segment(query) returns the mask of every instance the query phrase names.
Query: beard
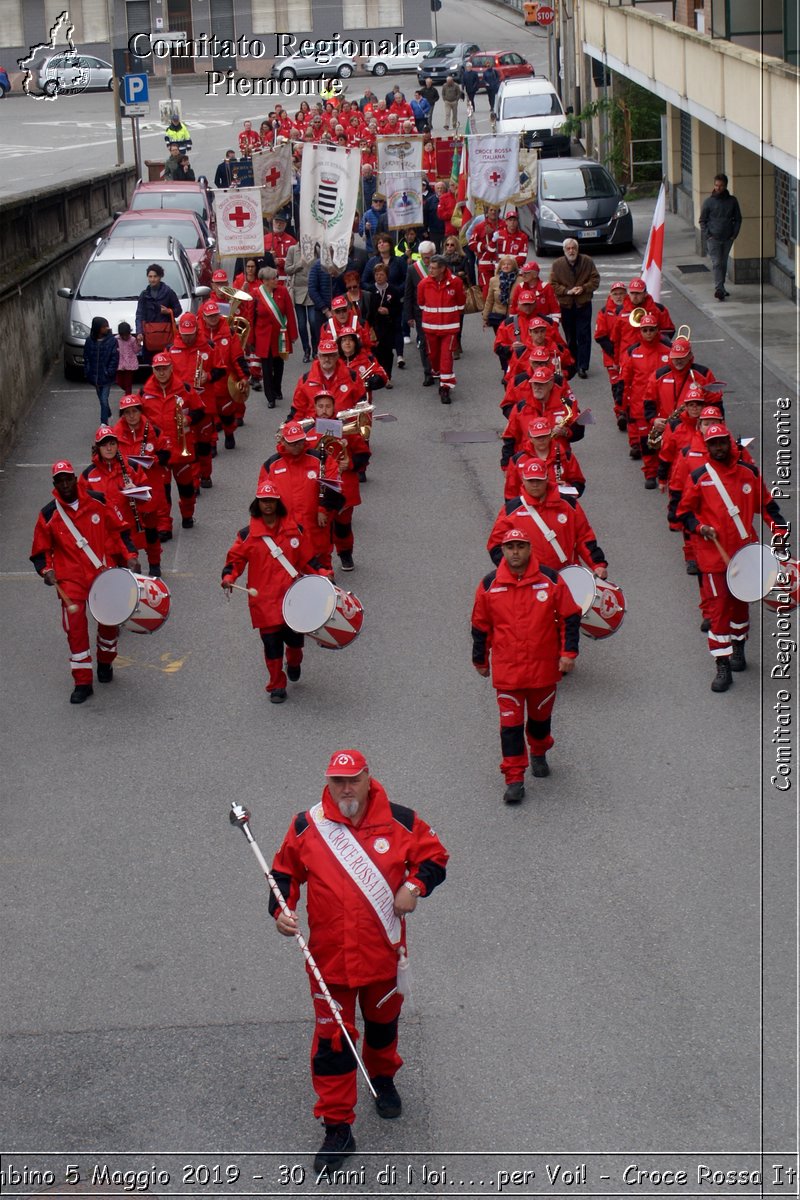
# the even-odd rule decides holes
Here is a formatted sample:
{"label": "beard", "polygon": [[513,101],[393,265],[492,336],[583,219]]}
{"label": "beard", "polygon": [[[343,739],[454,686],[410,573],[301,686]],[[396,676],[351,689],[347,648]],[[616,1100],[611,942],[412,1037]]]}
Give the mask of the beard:
{"label": "beard", "polygon": [[359,808],[359,800],[341,800],[337,805],[342,815],[350,819],[357,815]]}

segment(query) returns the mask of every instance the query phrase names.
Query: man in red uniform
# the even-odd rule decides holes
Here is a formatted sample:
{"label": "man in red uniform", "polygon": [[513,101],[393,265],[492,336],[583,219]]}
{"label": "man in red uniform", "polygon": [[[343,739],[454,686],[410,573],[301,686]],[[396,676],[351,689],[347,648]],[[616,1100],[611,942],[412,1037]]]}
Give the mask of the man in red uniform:
{"label": "man in red uniform", "polygon": [[587,482],[579,463],[568,442],[563,438],[552,436],[552,423],[547,417],[537,417],[529,424],[526,439],[508,463],[505,475],[504,498],[508,500],[519,496],[522,483],[521,470],[530,459],[537,459],[546,464],[549,478],[553,479],[558,487],[572,488],[579,498],[583,493]]}
{"label": "man in red uniform", "polygon": [[453,349],[460,332],[460,319],[466,302],[463,282],[449,270],[446,259],[440,255],[433,255],[430,260],[429,273],[417,286],[417,302],[421,316],[422,331],[426,341],[431,375],[439,380],[439,396],[443,404],[451,404],[451,392],[456,382],[453,364]]}
{"label": "man in red uniform", "polygon": [[[294,937],[298,931],[296,911],[302,885],[307,883],[308,944],[351,1038],[355,1036],[355,1005],[358,1000],[364,1019],[363,1060],[377,1094],[376,1109],[380,1118],[399,1118],[403,1107],[393,1079],[403,1062],[397,1051],[399,1017],[403,1000],[399,987],[398,965],[406,960],[406,917],[415,910],[419,897],[427,897],[445,878],[448,853],[431,827],[411,809],[390,802],[382,785],[371,776],[365,756],[352,748],[332,754],[320,803],[295,817],[274,860],[271,871],[291,913],[287,916],[271,895],[269,907],[281,935]],[[313,1114],[324,1121],[326,1134],[314,1164],[317,1173],[336,1166],[356,1148],[352,1132],[357,1094],[355,1061],[314,978],[308,974],[316,1021],[311,1054],[312,1081],[317,1098]]]}
{"label": "man in red uniform", "polygon": [[506,229],[500,218],[500,211],[498,207],[492,206],[487,209],[485,216],[478,219],[471,229],[468,240],[468,246],[475,256],[476,262],[477,281],[485,300],[489,282],[496,270],[498,256],[496,246],[497,237]]}
{"label": "man in red uniform", "polygon": [[621,314],[627,292],[626,285],[621,281],[617,281],[612,284],[605,304],[599,313],[595,324],[594,339],[603,352],[603,363],[607,371],[613,400],[618,430],[625,431],[627,424],[621,401],[621,393],[618,397],[619,389],[614,390],[619,377],[619,368],[616,361],[613,334],[614,324]]}
{"label": "man in red uniform", "polygon": [[645,488],[649,490],[656,488],[657,459],[655,451],[648,445],[648,436],[652,423],[645,415],[645,398],[649,382],[656,372],[669,362],[669,339],[664,335],[659,336],[658,319],[654,313],[645,313],[639,329],[639,339],[629,345],[623,354],[620,363],[620,378],[623,384],[622,407],[625,414],[630,458],[642,461]]}
{"label": "man in red uniform", "polygon": [[[287,697],[287,679],[294,682],[300,679],[303,654],[304,636],[289,628],[283,619],[282,606],[284,596],[296,577],[308,569],[310,543],[294,519],[290,518],[276,486],[268,481],[258,483],[255,498],[251,504],[249,525],[240,530],[226,557],[220,585],[230,594],[233,584],[247,569],[247,586],[255,591],[248,596],[252,624],[261,637],[268,674],[266,689],[272,704],[283,703]],[[286,655],[286,668],[284,672],[284,646]]]}
{"label": "man in red uniform", "polygon": [[186,383],[196,391],[204,411],[204,417],[194,428],[195,451],[200,487],[206,489],[212,487],[213,450],[217,440],[216,421],[217,415],[214,389],[210,385],[212,381],[213,353],[199,329],[197,318],[193,313],[184,313],[179,320],[177,336],[168,350],[173,366],[173,382],[177,385]]}
{"label": "man in red uniform", "polygon": [[297,420],[315,417],[314,401],[317,394],[321,391],[334,395],[337,412],[355,407],[366,395],[366,390],[357,371],[347,367],[341,359],[336,341],[323,335],[318,345],[317,358],[309,370],[298,379],[289,416]]}
{"label": "man in red uniform", "polygon": [[525,796],[524,778],[527,765],[526,736],[534,778],[544,778],[551,772],[545,755],[555,742],[551,734],[551,716],[559,680],[573,670],[578,651],[581,611],[563,581],[550,568],[541,568],[531,551],[530,539],[517,527],[504,533],[501,565],[482,579],[476,591],[472,614],[472,663],[480,675],[493,678],[500,714],[501,768],[506,784],[504,802],[517,805]]}
{"label": "man in red uniform", "polygon": [[[137,552],[145,551],[148,562],[148,574],[154,578],[161,578],[162,545],[158,537],[157,514],[161,488],[156,482],[154,492],[144,470],[126,457],[122,452],[114,429],[102,424],[95,433],[92,462],[80,475],[87,488],[102,495],[106,503],[125,524]],[[131,496],[130,492],[133,488],[150,490],[150,495]]]}
{"label": "man in red uniform", "polygon": [[275,261],[275,266],[278,272],[278,283],[287,286],[286,259],[290,247],[297,244],[297,239],[286,231],[287,223],[287,214],[282,210],[274,214],[272,221],[272,230],[265,235],[264,242],[265,253],[271,253]]}
{"label": "man in red uniform", "polygon": [[[213,403],[224,434],[224,445],[226,449],[235,449],[235,431],[238,419],[244,414],[244,404],[241,397],[249,377],[248,363],[239,337],[233,333],[227,319],[222,316],[215,300],[207,300],[201,308],[197,334],[205,340],[212,355],[209,388],[213,395]],[[240,398],[232,396],[229,386],[229,379],[233,379]]]}
{"label": "man in red uniform", "polygon": [[[344,434],[335,440],[329,453],[334,459],[335,470],[333,475],[341,480],[343,507],[335,513],[333,524],[333,540],[343,571],[350,571],[354,569],[353,553],[354,537],[352,526],[354,508],[361,504],[360,483],[360,474],[364,472],[370,460],[370,448],[368,442],[359,432]],[[318,420],[332,420],[335,416],[335,399],[330,395],[321,391],[315,398],[315,412]],[[318,444],[319,435],[308,435],[309,444]]]}
{"label": "man in red uniform", "polygon": [[629,281],[627,295],[622,304],[621,310],[613,326],[611,338],[613,344],[615,361],[619,365],[628,346],[638,340],[639,334],[638,324],[631,324],[631,315],[639,309],[655,314],[660,332],[671,339],[675,332],[675,326],[666,306],[655,301],[648,293],[645,281],[639,277]]}
{"label": "man in red uniform", "polygon": [[[197,472],[193,428],[205,418],[203,406],[195,390],[187,383],[176,384],[173,379],[173,365],[169,353],[159,353],[153,357],[153,373],[144,384],[142,395],[146,417],[161,431],[169,457],[165,483],[167,506],[171,511],[171,494],[170,475],[174,478],[177,488],[183,529],[193,528],[196,498]],[[168,529],[171,535],[171,515]]]}
{"label": "man in red uniform", "polygon": [[[61,459],[52,466],[53,498],[39,513],[34,532],[30,560],[47,586],[58,586],[62,607],[62,625],[67,635],[74,686],[69,703],[82,704],[93,692],[92,660],[87,615],[87,598],[93,582],[107,565],[123,565],[138,572],[139,564],[135,547],[123,522],[106,503],[102,495],[80,485],[71,463]],[[98,682],[111,682],[118,641],[119,626],[98,625],[97,638]]]}
{"label": "man in red uniform", "polygon": [[646,418],[658,432],[662,431],[667,420],[677,412],[688,394],[689,389],[694,383],[706,387],[717,380],[711,369],[695,361],[690,340],[682,336],[676,337],[670,348],[669,361],[656,369],[647,384],[644,395],[644,412]]}
{"label": "man in red uniform", "polygon": [[313,554],[326,572],[331,573],[332,516],[345,506],[340,482],[325,474],[321,452],[317,450],[309,450],[305,429],[298,422],[292,421],[283,426],[277,452],[262,464],[258,483],[271,482],[277,487],[290,515],[305,532],[311,545]]}
{"label": "man in red uniform", "polygon": [[252,129],[252,122],[246,119],[243,123],[243,128],[238,137],[240,156],[242,158],[250,158],[254,151],[260,150],[261,146],[261,140],[260,135],[256,131]]}
{"label": "man in red uniform", "polygon": [[560,320],[561,312],[557,297],[550,283],[540,281],[540,265],[534,260],[530,260],[521,267],[519,278],[512,289],[510,301],[509,313],[514,314],[517,310],[520,293],[524,291],[532,291],[535,296],[535,314],[557,322]]}
{"label": "man in red uniform", "polygon": [[153,423],[143,415],[143,401],[140,396],[130,394],[120,398],[120,418],[112,428],[118,440],[121,452],[127,457],[134,456],[143,459],[142,466],[152,493],[156,526],[160,543],[170,540],[170,511],[165,491],[169,478],[169,461],[170,453],[165,440]]}
{"label": "man in red uniform", "polygon": [[716,662],[716,674],[710,689],[717,693],[727,691],[732,681],[732,673],[746,670],[745,645],[749,630],[749,605],[733,595],[729,589],[726,572],[728,562],[740,548],[759,541],[753,527],[754,516],[759,513],[774,533],[787,527],[775,500],[771,499],[754,464],[743,461],[726,426],[715,422],[704,431],[708,460],[691,473],[677,508],[677,515],[689,534],[698,534],[695,544],[700,572],[701,611],[709,624],[708,641],[709,651]]}
{"label": "man in red uniform", "polygon": [[504,255],[509,255],[514,258],[520,268],[526,264],[528,252],[528,236],[520,230],[517,211],[513,208],[507,210],[504,217],[504,227],[499,230],[495,244],[498,259]]}
{"label": "man in red uniform", "polygon": [[536,367],[531,376],[524,373],[516,377],[507,390],[505,400],[509,405],[507,426],[503,433],[503,446],[501,456],[501,466],[504,470],[512,455],[518,451],[524,440],[531,420],[545,416],[552,422],[553,436],[565,438],[570,442],[578,442],[585,434],[584,426],[575,420],[578,412],[577,401],[566,382],[557,383],[552,365],[547,363]]}

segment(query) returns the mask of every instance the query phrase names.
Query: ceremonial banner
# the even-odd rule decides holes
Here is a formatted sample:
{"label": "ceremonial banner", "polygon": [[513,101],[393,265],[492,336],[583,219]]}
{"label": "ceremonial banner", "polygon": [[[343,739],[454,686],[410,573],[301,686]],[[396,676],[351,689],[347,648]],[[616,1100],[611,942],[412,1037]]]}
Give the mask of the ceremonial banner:
{"label": "ceremonial banner", "polygon": [[378,191],[385,195],[387,186],[386,177],[389,172],[396,172],[414,174],[422,172],[422,156],[424,139],[422,135],[378,136],[376,140],[377,158]]}
{"label": "ceremonial banner", "polygon": [[301,176],[300,225],[300,243],[302,259],[306,262],[312,262],[317,255],[316,246],[318,242],[321,266],[343,268],[347,263],[354,218],[360,190],[361,151],[357,149],[323,144],[306,143],[303,148]]}
{"label": "ceremonial banner", "polygon": [[261,190],[261,205],[263,215],[270,217],[287,203],[291,201],[293,177],[292,172],[292,145],[288,142],[272,150],[264,150],[253,154],[252,161],[255,185]]}
{"label": "ceremonial banner", "polygon": [[472,198],[482,200],[487,204],[499,206],[519,190],[519,134],[508,135],[472,135],[469,145],[469,193]]}
{"label": "ceremonial banner", "polygon": [[538,158],[538,151],[533,148],[521,148],[519,152],[519,190],[507,199],[517,207],[533,202],[536,197],[536,162]]}
{"label": "ceremonial banner", "polygon": [[644,257],[641,275],[647,286],[647,290],[656,302],[660,302],[663,260],[663,251],[665,227],[665,202],[666,194],[664,182],[662,183],[654,212],[651,228]]}
{"label": "ceremonial banner", "polygon": [[460,238],[461,244],[465,245],[463,233],[464,228],[472,217],[472,213],[469,207],[468,190],[469,158],[469,150],[471,127],[471,120],[468,116],[465,126],[464,136],[460,146],[460,154],[458,160],[458,174],[456,194],[456,205],[451,221],[454,227],[461,231]]}
{"label": "ceremonial banner", "polygon": [[421,185],[422,173],[391,171],[384,174],[384,193],[387,205],[387,223],[390,230],[423,223],[423,210]]}
{"label": "ceremonial banner", "polygon": [[229,190],[215,191],[215,203],[218,246],[220,256],[233,255],[264,254],[264,239],[260,190],[256,188],[239,188]]}

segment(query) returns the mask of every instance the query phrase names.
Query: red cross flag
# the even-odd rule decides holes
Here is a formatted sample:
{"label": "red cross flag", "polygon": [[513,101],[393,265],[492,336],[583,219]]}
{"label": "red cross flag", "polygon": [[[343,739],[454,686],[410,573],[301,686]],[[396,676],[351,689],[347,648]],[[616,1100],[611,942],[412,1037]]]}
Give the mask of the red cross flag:
{"label": "red cross flag", "polygon": [[287,142],[276,148],[265,150],[253,155],[252,163],[255,183],[261,190],[262,215],[271,216],[292,199],[292,150],[291,143]]}
{"label": "red cross flag", "polygon": [[469,140],[469,194],[475,200],[481,200],[490,205],[500,205],[519,191],[519,135],[473,135]]}
{"label": "red cross flag", "polygon": [[665,186],[662,182],[654,213],[652,224],[644,257],[641,275],[647,285],[647,290],[656,302],[660,302],[663,261],[663,253],[665,226]]}
{"label": "red cross flag", "polygon": [[223,256],[230,255],[263,254],[264,240],[260,191],[257,187],[214,192],[219,255]]}

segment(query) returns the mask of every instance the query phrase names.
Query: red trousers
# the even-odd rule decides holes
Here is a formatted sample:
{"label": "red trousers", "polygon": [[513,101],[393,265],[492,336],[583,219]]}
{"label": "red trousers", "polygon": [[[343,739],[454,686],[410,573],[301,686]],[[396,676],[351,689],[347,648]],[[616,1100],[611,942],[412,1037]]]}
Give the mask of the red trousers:
{"label": "red trousers", "polygon": [[[500,767],[507,783],[523,781],[528,764],[526,749],[526,738],[531,755],[543,756],[555,743],[551,735],[551,716],[556,696],[557,684],[548,687],[514,690],[497,690],[497,699],[500,716],[500,729],[502,756]],[[525,717],[527,707],[527,723]]]}
{"label": "red trousers", "polygon": [[[313,976],[309,976],[315,1015],[315,1027],[311,1051],[312,1083],[318,1099],[314,1107],[314,1115],[330,1124],[354,1122],[357,1091],[357,1068],[352,1054]],[[403,997],[397,992],[384,1002],[380,1003],[396,986],[396,979],[368,984],[354,990],[338,984],[328,984],[329,991],[340,1007],[340,1014],[351,1037],[356,1045],[355,1008],[357,998],[364,1021],[364,1043],[361,1053],[369,1077],[386,1076],[393,1078],[403,1062],[397,1051],[398,1023]]]}
{"label": "red trousers", "polygon": [[159,565],[162,558],[162,546],[158,537],[157,524],[157,514],[151,511],[145,514],[140,512],[140,522],[143,528],[140,532],[135,526],[131,531],[131,538],[138,551],[144,551],[150,566]]}
{"label": "red trousers", "polygon": [[708,642],[709,651],[713,657],[724,657],[732,655],[732,641],[746,641],[749,631],[749,605],[733,596],[728,588],[725,572],[702,573],[700,580],[701,610],[704,618],[708,619],[710,623]]}
{"label": "red trousers", "polygon": [[198,480],[198,467],[193,455],[185,459],[180,459],[170,464],[166,478],[167,512],[165,523],[162,527],[171,530],[172,521],[171,516],[171,489],[169,479],[170,472],[177,485],[179,509],[182,518],[193,518],[196,501],[196,491]]}
{"label": "red trousers", "polygon": [[456,332],[435,333],[429,330],[424,330],[431,370],[434,377],[438,377],[440,386],[450,389],[454,387],[456,383],[453,365],[453,352],[455,340],[457,336]]}
{"label": "red trousers", "polygon": [[[67,612],[67,605],[62,601],[62,624],[67,636],[70,652],[70,665],[75,685],[91,685],[93,681],[93,669],[87,613],[86,592],[63,584],[62,589],[69,598],[69,602],[78,605],[77,611],[72,613]],[[117,653],[119,626],[97,625],[97,663],[114,663]]]}
{"label": "red trousers", "polygon": [[286,688],[287,678],[283,664],[285,646],[286,665],[290,667],[299,667],[303,659],[304,635],[291,630],[286,624],[258,629],[264,649],[264,655],[269,677],[266,689],[268,693]]}

